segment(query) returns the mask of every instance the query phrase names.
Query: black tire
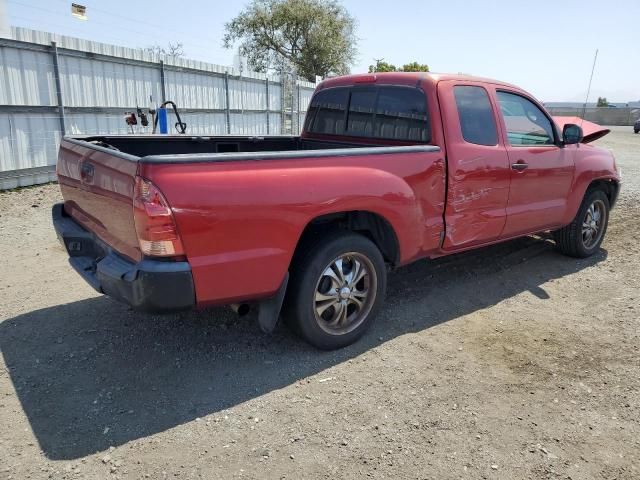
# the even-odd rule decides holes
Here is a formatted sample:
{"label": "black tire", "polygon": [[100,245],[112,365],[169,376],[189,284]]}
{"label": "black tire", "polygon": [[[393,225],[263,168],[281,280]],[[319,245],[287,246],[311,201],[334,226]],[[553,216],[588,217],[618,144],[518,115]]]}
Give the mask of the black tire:
{"label": "black tire", "polygon": [[[312,242],[307,241],[300,246],[292,264],[290,280],[283,311],[283,316],[291,328],[301,337],[315,347],[325,350],[333,350],[347,346],[360,339],[372,324],[383,302],[386,288],[386,269],[383,257],[375,244],[365,236],[347,231],[336,231],[317,235]],[[354,265],[358,265],[366,272],[357,285],[351,289],[361,294],[367,290],[369,296],[362,302],[354,300],[350,297],[343,299],[337,281],[324,274],[338,259],[347,273],[344,278],[356,276],[353,272]],[[323,288],[338,300],[321,315],[334,314],[344,307],[344,328],[340,331],[330,326],[330,322],[317,313],[317,309],[322,307],[317,295],[322,295]],[[332,288],[321,287],[323,281]],[[357,306],[361,303],[365,306],[361,309]],[[343,289],[349,288],[345,282]],[[348,324],[350,317],[353,324]],[[370,297],[372,291],[375,295]]]}
{"label": "black tire", "polygon": [[[610,207],[609,201],[607,196],[601,189],[593,189],[587,191],[577,214],[572,223],[554,232],[553,233],[558,250],[562,253],[569,256],[580,258],[585,258],[590,256],[598,251],[606,233],[608,223]],[[588,215],[589,210],[592,205],[602,208],[604,218],[600,220],[600,224],[597,238],[591,237],[591,242],[586,241],[583,232],[583,225],[590,223]]]}
{"label": "black tire", "polygon": [[637,134],[640,132],[640,130],[634,129],[634,133]]}

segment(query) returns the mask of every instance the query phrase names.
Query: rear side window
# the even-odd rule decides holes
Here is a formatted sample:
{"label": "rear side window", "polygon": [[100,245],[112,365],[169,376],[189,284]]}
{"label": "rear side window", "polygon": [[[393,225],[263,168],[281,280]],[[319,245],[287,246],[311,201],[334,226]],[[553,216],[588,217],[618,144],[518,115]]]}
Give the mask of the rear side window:
{"label": "rear side window", "polygon": [[310,117],[310,128],[307,130],[317,133],[337,135],[344,135],[345,125],[344,126],[345,115],[349,94],[349,88],[332,88],[320,92],[315,95],[309,108],[309,112],[315,111],[315,115]]}
{"label": "rear side window", "polygon": [[430,130],[426,97],[423,91],[414,87],[390,86],[358,87],[336,87],[318,92],[312,100],[307,118],[306,130],[315,133],[407,141],[430,142]]}
{"label": "rear side window", "polygon": [[481,145],[493,146],[498,144],[496,125],[494,115],[487,92],[484,88],[476,86],[454,86],[454,93],[462,134],[465,142]]}

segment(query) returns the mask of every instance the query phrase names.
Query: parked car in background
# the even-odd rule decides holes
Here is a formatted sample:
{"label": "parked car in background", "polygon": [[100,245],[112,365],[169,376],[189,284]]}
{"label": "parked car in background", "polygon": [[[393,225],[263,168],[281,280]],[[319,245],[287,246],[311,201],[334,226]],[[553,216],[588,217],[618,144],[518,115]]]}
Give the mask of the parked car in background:
{"label": "parked car in background", "polygon": [[387,73],[337,77],[321,82],[312,98],[301,136],[274,137],[111,135],[65,137],[61,142],[57,171],[64,202],[53,208],[53,222],[74,267],[95,289],[142,310],[162,311],[222,304],[259,304],[258,322],[265,332],[273,329],[283,307],[284,319],[307,341],[323,350],[343,347],[359,339],[370,326],[384,299],[388,269],[422,259],[448,255],[543,231],[552,231],[559,250],[572,257],[587,257],[597,252],[605,235],[610,210],[618,195],[620,178],[611,152],[587,143],[608,131],[590,122],[581,122],[584,130],[570,119],[553,119],[534,97],[514,85],[470,76],[417,73]]}

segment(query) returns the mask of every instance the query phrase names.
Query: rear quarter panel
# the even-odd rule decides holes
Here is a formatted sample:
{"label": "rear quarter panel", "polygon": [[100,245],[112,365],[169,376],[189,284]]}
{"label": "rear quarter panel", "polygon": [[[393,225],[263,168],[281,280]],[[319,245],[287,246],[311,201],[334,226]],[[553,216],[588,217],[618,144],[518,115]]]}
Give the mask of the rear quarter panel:
{"label": "rear quarter panel", "polygon": [[399,242],[401,263],[406,263],[439,247],[444,205],[445,179],[444,157],[441,152],[384,154],[380,155],[223,162],[160,164],[141,164],[141,174],[158,185],[172,206],[187,256],[193,272],[199,306],[267,297],[276,292],[288,269],[292,256],[303,230],[314,218],[328,214],[347,211],[368,211],[384,217],[393,227]]}

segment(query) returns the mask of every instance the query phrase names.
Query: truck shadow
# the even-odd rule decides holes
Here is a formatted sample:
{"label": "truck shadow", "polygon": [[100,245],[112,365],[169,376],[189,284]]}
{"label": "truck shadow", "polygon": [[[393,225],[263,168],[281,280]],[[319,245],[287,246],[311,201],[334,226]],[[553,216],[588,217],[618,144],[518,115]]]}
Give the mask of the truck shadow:
{"label": "truck shadow", "polygon": [[227,308],[162,316],[138,314],[104,296],[34,311],[0,323],[0,346],[16,392],[42,449],[49,459],[74,459],[145,437],[228,408],[286,386],[345,361],[397,336],[430,328],[527,291],[542,299],[549,298],[543,287],[546,282],[580,271],[606,259],[606,250],[584,260],[568,258],[556,253],[548,238],[528,237],[485,249],[404,267],[390,275],[387,303],[372,330],[359,343],[335,352],[320,352],[304,344],[282,326],[271,336],[261,335],[251,317],[239,319]]}

